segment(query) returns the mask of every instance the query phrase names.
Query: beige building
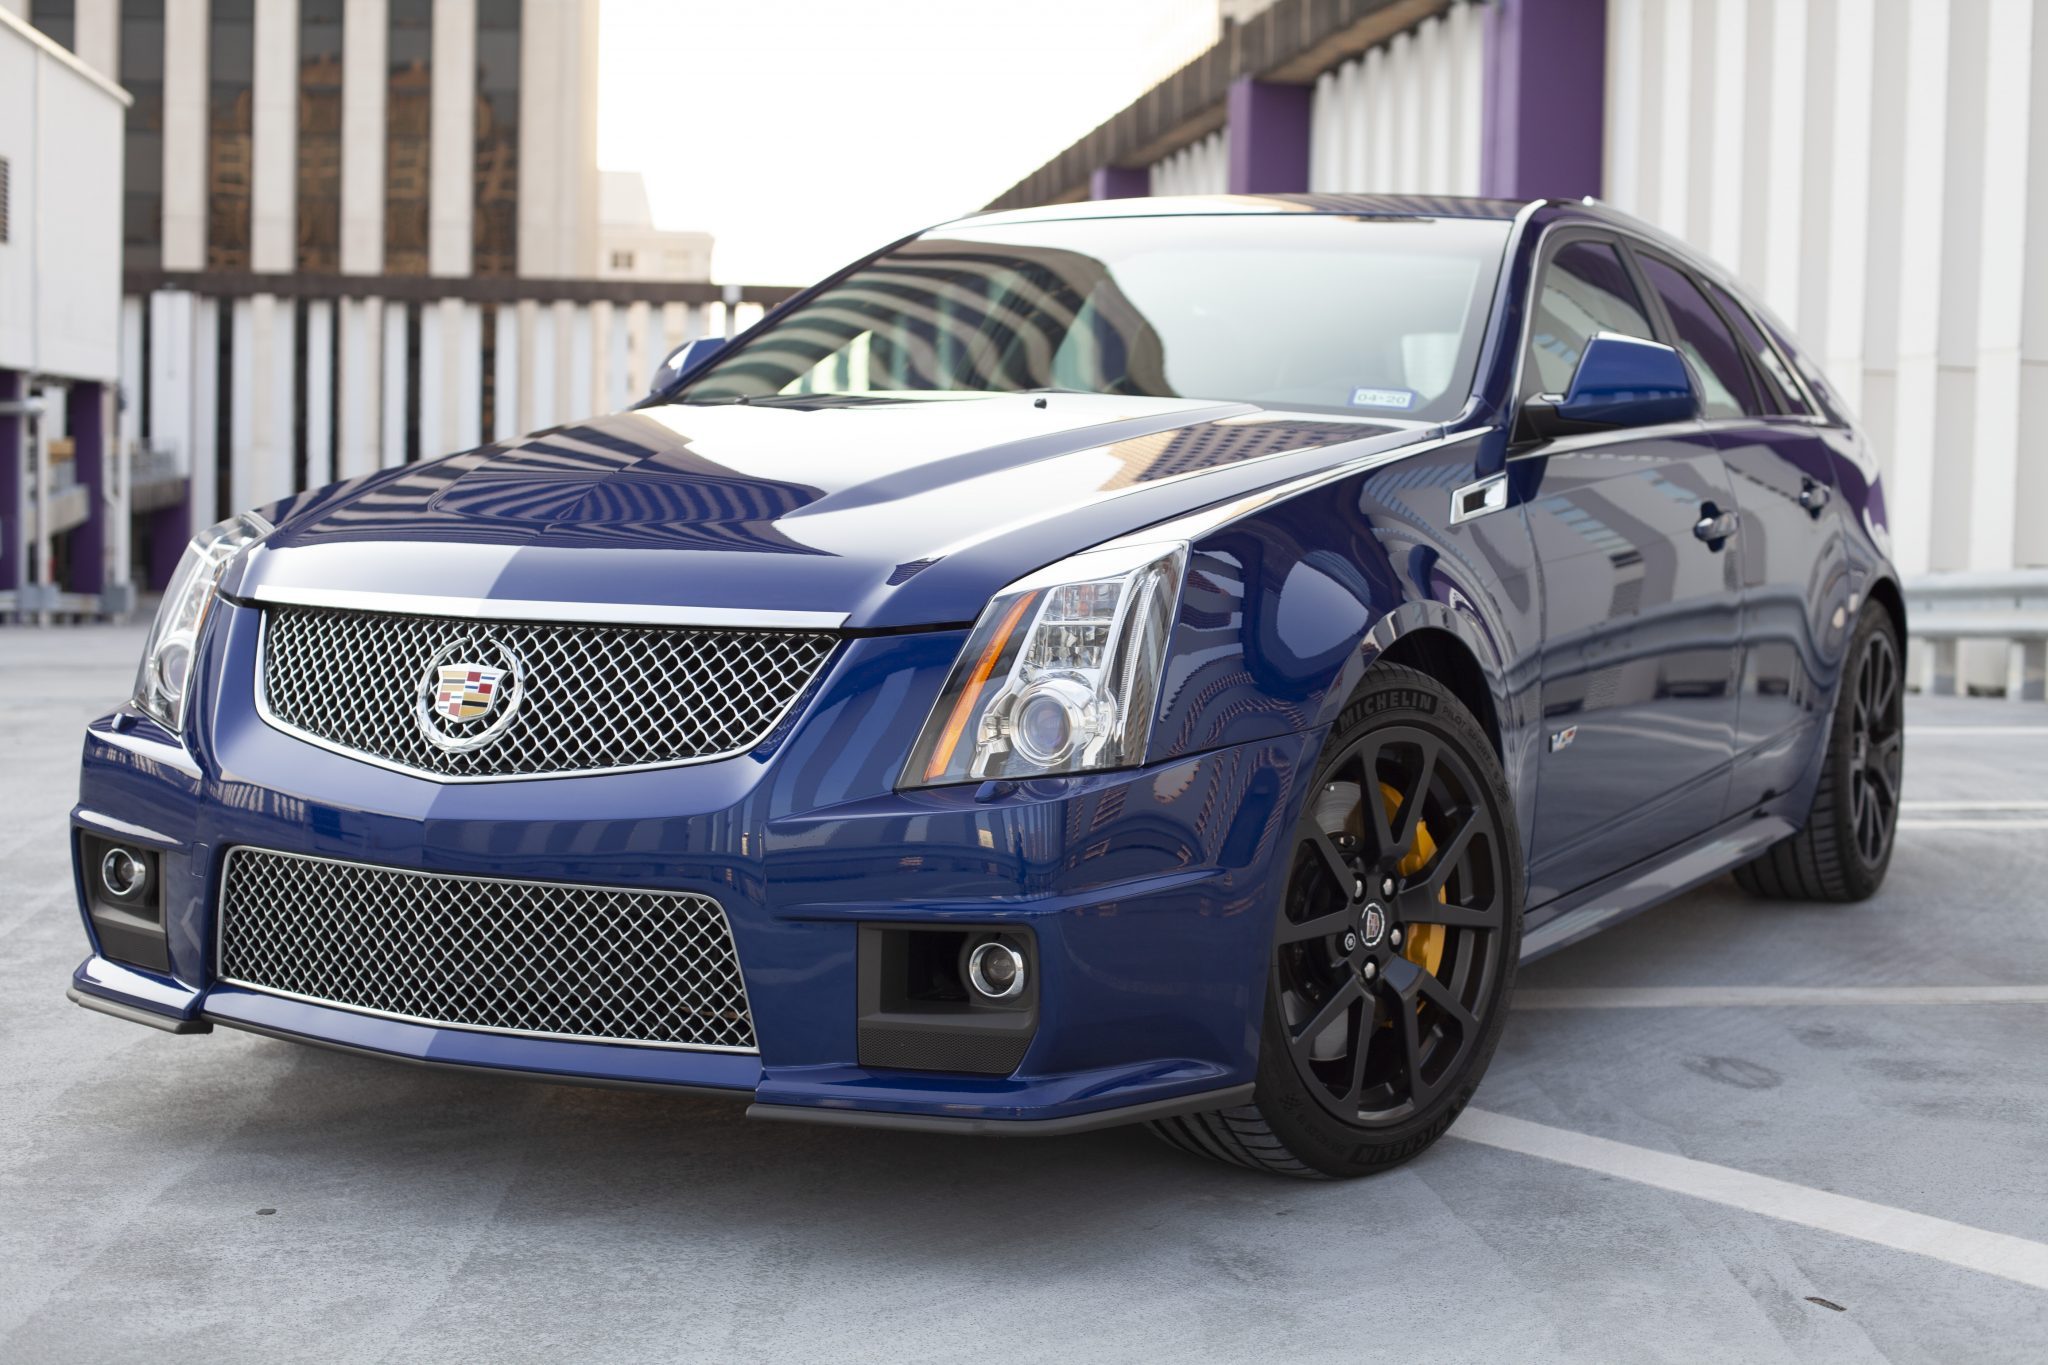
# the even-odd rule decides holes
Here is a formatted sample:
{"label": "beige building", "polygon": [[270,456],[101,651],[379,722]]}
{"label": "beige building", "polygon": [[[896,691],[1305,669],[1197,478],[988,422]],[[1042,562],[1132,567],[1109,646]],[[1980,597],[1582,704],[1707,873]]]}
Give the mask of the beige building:
{"label": "beige building", "polygon": [[713,236],[707,232],[663,229],[655,227],[643,176],[637,171],[601,171],[596,272],[599,278],[662,281],[704,281],[710,279]]}
{"label": "beige building", "polygon": [[[126,182],[111,210],[119,230],[119,440],[162,510],[135,522],[139,560],[161,579],[194,528],[309,487],[447,453],[633,401],[670,347],[709,330],[727,330],[787,290],[722,290],[708,284],[709,237],[654,229],[635,175],[609,193],[596,167],[598,0],[0,0],[52,43],[132,95],[124,130]],[[621,222],[602,211],[608,199],[623,203]]]}

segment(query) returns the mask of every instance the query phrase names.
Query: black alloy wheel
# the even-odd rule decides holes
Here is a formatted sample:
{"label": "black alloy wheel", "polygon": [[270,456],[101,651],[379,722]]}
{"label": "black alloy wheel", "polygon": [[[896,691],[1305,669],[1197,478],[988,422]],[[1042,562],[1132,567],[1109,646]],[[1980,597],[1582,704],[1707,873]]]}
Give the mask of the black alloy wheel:
{"label": "black alloy wheel", "polygon": [[1871,600],[1863,607],[1848,648],[1833,714],[1826,730],[1817,786],[1802,828],[1734,872],[1737,883],[1748,893],[1761,899],[1848,902],[1869,898],[1883,882],[1893,852],[1903,778],[1903,657],[1896,624],[1883,604]]}
{"label": "black alloy wheel", "polygon": [[1290,871],[1276,923],[1257,1096],[1252,1106],[1154,1124],[1175,1145],[1256,1167],[1295,1175],[1361,1175],[1407,1160],[1440,1136],[1468,1100],[1497,1043],[1519,948],[1522,874],[1511,803],[1491,742],[1458,700],[1426,674],[1384,665],[1374,670],[1327,741],[1317,780],[1296,825]]}
{"label": "black alloy wheel", "polygon": [[1867,634],[1856,666],[1851,724],[1850,819],[1857,851],[1867,867],[1880,868],[1888,864],[1898,811],[1903,748],[1901,667],[1897,649],[1887,632],[1877,631]]}

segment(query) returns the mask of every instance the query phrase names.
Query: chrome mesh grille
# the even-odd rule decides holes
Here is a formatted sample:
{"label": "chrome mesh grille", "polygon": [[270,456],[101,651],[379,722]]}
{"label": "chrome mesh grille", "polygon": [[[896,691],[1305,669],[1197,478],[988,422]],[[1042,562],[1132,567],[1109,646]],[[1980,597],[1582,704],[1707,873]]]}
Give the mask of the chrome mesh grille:
{"label": "chrome mesh grille", "polygon": [[230,983],[413,1020],[489,1031],[685,1047],[752,1050],[756,1041],[730,929],[720,904],[702,895],[456,877],[235,847],[227,857],[220,909],[219,975]]}
{"label": "chrome mesh grille", "polygon": [[[568,624],[479,622],[438,617],[290,606],[266,606],[261,687],[272,722],[353,753],[451,780],[549,775],[695,761],[747,751],[765,738],[811,682],[834,645],[826,633]],[[428,741],[419,718],[421,684],[445,649],[473,641],[481,653],[507,649],[519,659],[517,709],[498,738],[477,748],[452,752]]]}

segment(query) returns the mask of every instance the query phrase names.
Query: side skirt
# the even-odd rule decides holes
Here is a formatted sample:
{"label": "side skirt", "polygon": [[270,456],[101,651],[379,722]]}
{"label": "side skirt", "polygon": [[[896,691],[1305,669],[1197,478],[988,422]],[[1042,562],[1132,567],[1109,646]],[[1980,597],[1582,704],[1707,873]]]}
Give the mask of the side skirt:
{"label": "side skirt", "polygon": [[1524,934],[1521,961],[1534,960],[1695,887],[1753,858],[1771,845],[1796,832],[1796,824],[1780,816],[1750,812],[1726,821],[1712,830],[1657,857],[1634,865],[1590,886],[1556,898],[1531,915]]}

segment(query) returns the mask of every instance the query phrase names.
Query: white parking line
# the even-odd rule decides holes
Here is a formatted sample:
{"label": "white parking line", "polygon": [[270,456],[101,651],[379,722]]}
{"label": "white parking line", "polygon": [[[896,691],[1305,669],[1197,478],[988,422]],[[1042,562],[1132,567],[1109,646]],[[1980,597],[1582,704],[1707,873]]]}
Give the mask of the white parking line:
{"label": "white parking line", "polygon": [[1902,831],[1956,830],[2037,830],[2048,829],[2048,818],[1902,818],[1897,821],[1897,828]]}
{"label": "white parking line", "polygon": [[1795,1006],[2048,1004],[2048,984],[2037,985],[1800,987],[1796,986],[1692,986],[1531,989],[1517,990],[1512,998],[1514,1010],[1554,1010]]}
{"label": "white parking line", "polygon": [[1603,1174],[1949,1263],[2048,1291],[2048,1245],[1672,1154],[1484,1111],[1468,1108],[1449,1132],[1454,1137]]}
{"label": "white parking line", "polygon": [[1993,812],[2048,811],[2048,800],[1969,801],[1965,800],[1905,800],[1900,803],[1901,812]]}
{"label": "white parking line", "polygon": [[1943,736],[2032,737],[2048,738],[2048,725],[1955,725],[1909,724],[1903,728],[1908,738]]}

